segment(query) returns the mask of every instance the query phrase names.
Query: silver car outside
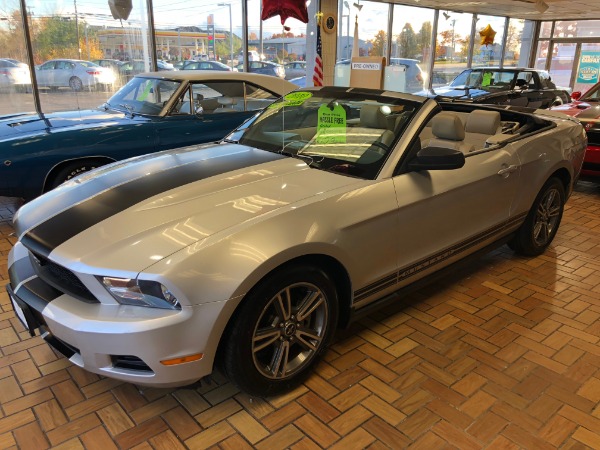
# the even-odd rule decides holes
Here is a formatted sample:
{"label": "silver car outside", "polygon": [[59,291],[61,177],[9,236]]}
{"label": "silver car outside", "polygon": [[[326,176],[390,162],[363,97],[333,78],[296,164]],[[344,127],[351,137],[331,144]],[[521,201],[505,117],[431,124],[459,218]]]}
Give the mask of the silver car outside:
{"label": "silver car outside", "polygon": [[113,85],[116,80],[115,74],[111,69],[103,67],[89,61],[65,59],[49,60],[36,68],[36,76],[37,82],[40,87],[48,87],[52,89],[56,89],[62,87],[69,87],[74,91],[78,91],[100,87],[107,87]]}
{"label": "silver car outside", "polygon": [[13,89],[19,91],[23,91],[29,89],[31,86],[31,79],[29,67],[24,63],[17,60],[5,58],[0,58],[0,89],[4,90],[9,89]]}
{"label": "silver car outside", "polygon": [[580,123],[552,110],[530,114],[475,105],[439,104],[433,99],[380,91],[323,88],[292,92],[238,129],[219,144],[178,149],[105,166],[66,183],[20,208],[14,219],[19,240],[9,254],[9,293],[18,316],[79,366],[93,372],[137,384],[160,386],[184,385],[210,373],[218,356],[226,375],[243,390],[255,395],[272,395],[295,387],[325,351],[337,325],[343,325],[380,304],[402,301],[401,295],[467,256],[507,241],[514,250],[526,255],[540,254],[550,245],[560,223],[563,207],[578,177],[587,141]]}

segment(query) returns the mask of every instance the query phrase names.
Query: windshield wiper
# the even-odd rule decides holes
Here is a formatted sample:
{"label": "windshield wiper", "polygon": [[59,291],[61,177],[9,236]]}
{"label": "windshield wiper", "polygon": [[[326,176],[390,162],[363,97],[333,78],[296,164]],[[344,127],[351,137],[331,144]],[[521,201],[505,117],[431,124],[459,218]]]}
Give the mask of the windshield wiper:
{"label": "windshield wiper", "polygon": [[119,104],[119,106],[123,108],[133,117],[134,113],[134,109],[131,105],[125,104]]}

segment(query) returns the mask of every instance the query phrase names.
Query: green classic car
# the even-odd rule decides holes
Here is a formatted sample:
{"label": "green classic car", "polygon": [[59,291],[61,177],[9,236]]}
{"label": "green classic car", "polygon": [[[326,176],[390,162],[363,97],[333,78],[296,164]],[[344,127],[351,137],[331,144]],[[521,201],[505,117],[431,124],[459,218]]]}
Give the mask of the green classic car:
{"label": "green classic car", "polygon": [[250,117],[276,99],[296,88],[294,84],[265,75],[210,71],[171,71],[139,74],[117,92],[104,105],[92,110],[61,112],[40,115],[29,113],[0,116],[0,195],[31,199],[88,170],[130,157],[190,145],[217,141]]}

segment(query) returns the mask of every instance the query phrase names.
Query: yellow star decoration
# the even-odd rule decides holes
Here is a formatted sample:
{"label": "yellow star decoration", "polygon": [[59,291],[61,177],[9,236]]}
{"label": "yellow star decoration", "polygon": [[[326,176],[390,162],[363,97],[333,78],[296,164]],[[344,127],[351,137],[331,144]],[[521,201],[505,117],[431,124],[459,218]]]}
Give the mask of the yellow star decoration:
{"label": "yellow star decoration", "polygon": [[492,45],[494,42],[494,38],[496,34],[492,27],[488,24],[484,29],[479,32],[480,36],[481,36],[480,43],[482,45]]}

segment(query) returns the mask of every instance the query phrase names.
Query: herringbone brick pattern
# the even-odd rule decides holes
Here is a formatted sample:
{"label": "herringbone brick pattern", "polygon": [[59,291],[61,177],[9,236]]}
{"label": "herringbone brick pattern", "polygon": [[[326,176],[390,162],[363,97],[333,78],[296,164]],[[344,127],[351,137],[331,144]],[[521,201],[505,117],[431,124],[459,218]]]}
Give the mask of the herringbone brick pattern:
{"label": "herringbone brick pattern", "polygon": [[[504,247],[454,275],[406,299],[401,305],[375,313],[338,335],[336,342],[313,374],[303,386],[286,395],[267,399],[252,398],[239,392],[217,374],[199,386],[169,390],[145,389],[86,373],[53,352],[39,337],[30,338],[14,317],[6,292],[0,291],[0,448],[174,449],[179,448],[261,449],[364,448],[467,449],[488,448],[571,449],[600,447],[600,185],[580,183],[567,208],[559,234],[546,255],[531,259],[519,258]],[[7,282],[6,256],[14,240],[9,220],[17,204],[8,199],[0,199],[0,286]]]}

